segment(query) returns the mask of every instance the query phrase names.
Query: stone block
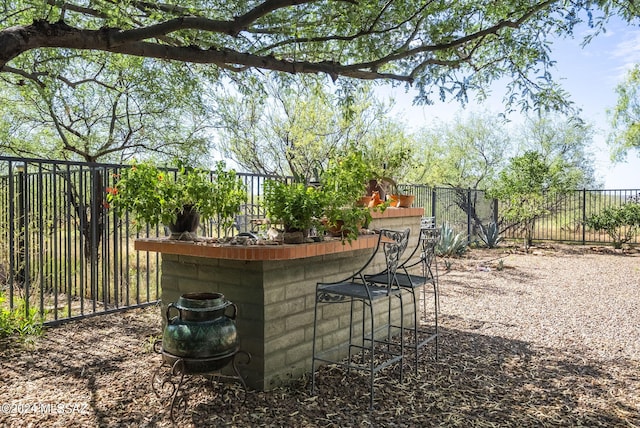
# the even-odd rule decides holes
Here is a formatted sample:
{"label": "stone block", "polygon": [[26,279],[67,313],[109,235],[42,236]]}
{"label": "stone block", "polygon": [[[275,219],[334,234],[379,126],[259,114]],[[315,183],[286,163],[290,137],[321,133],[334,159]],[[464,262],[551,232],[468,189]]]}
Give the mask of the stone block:
{"label": "stone block", "polygon": [[285,319],[285,327],[287,331],[300,328],[303,328],[310,325],[313,325],[314,316],[313,309],[309,310],[305,310],[289,315]]}
{"label": "stone block", "polygon": [[311,368],[312,342],[305,340],[304,342],[291,347],[286,350],[285,359],[285,363],[289,365],[300,365],[308,370]]}
{"label": "stone block", "polygon": [[264,272],[264,284],[281,284],[285,285],[304,283],[305,279],[305,268],[304,266],[294,262],[292,265],[282,269],[270,270]]}
{"label": "stone block", "polygon": [[263,304],[266,305],[278,304],[286,299],[286,285],[281,285],[273,286],[269,287],[265,286]]}
{"label": "stone block", "polygon": [[292,314],[301,312],[305,310],[305,301],[304,297],[299,297],[294,299],[284,300],[269,304],[265,303],[265,321],[270,321],[279,319],[283,319]]}
{"label": "stone block", "polygon": [[295,344],[304,343],[304,329],[296,329],[296,330],[284,332],[278,336],[270,338],[266,341],[264,349],[265,355],[270,355],[275,352],[287,349],[291,346]]}

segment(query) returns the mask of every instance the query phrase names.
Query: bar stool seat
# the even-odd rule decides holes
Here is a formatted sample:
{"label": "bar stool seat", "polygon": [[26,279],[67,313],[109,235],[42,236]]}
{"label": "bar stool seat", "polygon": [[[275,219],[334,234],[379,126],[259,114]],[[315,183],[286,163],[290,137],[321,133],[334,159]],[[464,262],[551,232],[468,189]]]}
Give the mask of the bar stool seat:
{"label": "bar stool seat", "polygon": [[[439,296],[437,266],[435,262],[435,248],[440,236],[440,230],[435,227],[435,219],[430,217],[422,220],[417,245],[408,257],[398,267],[396,274],[396,280],[399,286],[410,293],[412,297],[414,318],[414,325],[410,328],[403,326],[403,330],[411,330],[414,339],[406,345],[414,350],[414,363],[416,374],[418,369],[419,350],[430,342],[434,342],[436,361],[438,357],[438,339],[439,335],[438,326]],[[433,330],[428,331],[424,329],[418,316],[419,312],[427,320],[427,304],[426,287],[429,283],[433,285],[434,307],[433,315],[434,319]],[[383,271],[372,275],[366,275],[365,279],[370,282],[377,283],[384,283],[387,273]],[[421,274],[410,274],[409,270],[415,267],[421,268]],[[417,294],[421,288],[423,292],[422,305],[422,312]],[[414,256],[420,251],[418,261],[414,261]],[[419,335],[425,337],[418,339]]]}
{"label": "bar stool seat", "polygon": [[[401,257],[407,246],[410,231],[409,227],[403,231],[381,230],[378,239],[378,245],[364,266],[350,277],[340,281],[329,283],[317,282],[314,312],[314,322],[311,379],[311,392],[315,393],[316,363],[332,363],[346,367],[348,371],[357,370],[367,372],[370,377],[370,408],[374,407],[374,382],[376,373],[395,363],[400,363],[400,381],[403,381],[402,364],[404,356],[403,323],[404,314],[402,300],[402,290],[396,279],[396,271]],[[334,348],[328,349],[319,349],[318,342],[319,304],[350,303],[349,332],[347,347],[348,358],[337,360]],[[386,267],[385,280],[377,283],[366,281],[364,271],[369,267],[381,249],[384,254]],[[400,313],[399,342],[392,340],[392,298],[398,298]],[[386,324],[376,327],[376,311],[379,311],[380,304],[373,303],[387,299]],[[354,323],[354,313],[357,301],[362,304],[362,321],[359,333]],[[355,357],[360,353],[359,363]],[[387,333],[380,334],[385,328]]]}

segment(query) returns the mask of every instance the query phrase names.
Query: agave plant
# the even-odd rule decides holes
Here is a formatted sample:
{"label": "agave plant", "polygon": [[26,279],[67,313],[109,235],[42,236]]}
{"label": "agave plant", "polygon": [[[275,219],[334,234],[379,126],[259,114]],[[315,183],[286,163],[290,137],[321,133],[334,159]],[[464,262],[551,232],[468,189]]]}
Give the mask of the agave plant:
{"label": "agave plant", "polygon": [[466,252],[468,243],[466,234],[460,233],[455,233],[455,232],[448,223],[444,223],[441,227],[440,234],[440,239],[435,249],[436,255],[443,257],[459,256]]}
{"label": "agave plant", "polygon": [[480,232],[479,236],[481,240],[485,243],[488,248],[495,248],[503,239],[500,235],[499,229],[497,223],[491,222],[486,226],[480,224]]}

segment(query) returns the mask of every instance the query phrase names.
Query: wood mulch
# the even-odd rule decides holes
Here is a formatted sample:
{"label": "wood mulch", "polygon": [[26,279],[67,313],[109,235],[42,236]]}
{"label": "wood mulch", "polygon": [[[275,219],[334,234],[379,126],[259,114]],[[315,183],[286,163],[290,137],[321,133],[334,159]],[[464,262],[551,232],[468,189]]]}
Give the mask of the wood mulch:
{"label": "wood mulch", "polygon": [[[636,251],[615,252],[605,248],[550,246],[534,248],[528,255],[514,248],[471,251],[466,257],[451,260],[450,271],[440,262],[441,334],[439,359],[435,362],[432,347],[424,348],[417,375],[407,367],[405,381],[397,382],[397,367],[382,372],[376,381],[376,409],[369,410],[367,378],[332,366],[321,368],[317,375],[318,393],[311,396],[307,377],[288,387],[269,392],[250,391],[245,398],[242,389],[233,383],[210,390],[203,378],[195,378],[184,388],[188,396],[186,411],[177,411],[175,426],[300,427],[339,427],[352,426],[539,427],[543,426],[640,427],[640,254]],[[47,329],[45,336],[19,344],[9,341],[0,342],[0,427],[172,427],[166,396],[158,398],[151,389],[152,376],[161,360],[153,350],[153,341],[161,335],[161,317],[157,306],[77,321]]]}

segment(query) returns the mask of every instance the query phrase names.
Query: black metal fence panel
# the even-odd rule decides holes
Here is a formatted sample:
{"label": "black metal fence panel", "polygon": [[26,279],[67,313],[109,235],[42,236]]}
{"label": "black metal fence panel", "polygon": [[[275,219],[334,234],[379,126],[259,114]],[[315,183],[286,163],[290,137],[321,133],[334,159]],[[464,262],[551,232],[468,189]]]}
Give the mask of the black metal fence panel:
{"label": "black metal fence panel", "polygon": [[[600,213],[604,208],[633,202],[640,203],[640,189],[614,190],[591,190],[584,189],[572,191],[565,195],[547,195],[548,206],[553,208],[550,213],[537,219],[534,226],[533,240],[540,241],[544,240],[585,244],[611,244],[611,238],[603,231],[596,231],[585,227],[585,221],[594,214]],[[485,191],[479,190],[452,188],[431,188],[419,185],[401,185],[401,190],[406,193],[415,195],[415,205],[425,208],[425,215],[435,216],[438,224],[447,224],[457,232],[467,234],[470,243],[477,239],[480,225],[486,225],[490,222],[498,223],[504,237],[510,239],[524,239],[524,233],[518,224],[506,222],[501,215],[498,201],[486,197]],[[633,244],[640,244],[640,236],[636,236],[628,243]]]}
{"label": "black metal fence panel", "polygon": [[[591,190],[584,189],[571,192],[565,195],[549,195],[550,205],[553,209],[551,213],[538,219],[535,223],[534,228],[533,239],[539,241],[554,241],[587,244],[610,244],[612,241],[605,231],[596,231],[585,226],[586,220],[593,215],[600,213],[605,207],[617,207],[627,203],[639,202],[640,189],[614,190]],[[517,225],[511,225],[511,227],[505,227],[505,237],[513,239],[523,239],[524,235]],[[640,243],[640,237],[636,236],[628,243],[635,244]]]}
{"label": "black metal fence panel", "polygon": [[[166,228],[137,225],[126,215],[120,219],[109,207],[105,198],[107,189],[115,185],[120,171],[127,166],[5,157],[0,157],[0,287],[11,308],[26,311],[35,308],[48,324],[155,303],[160,299],[160,256],[156,253],[134,251],[134,241],[139,238],[167,236]],[[470,242],[476,240],[480,226],[492,221],[500,223],[505,237],[515,239],[524,237],[516,225],[508,225],[501,221],[497,202],[486,197],[485,192],[468,189],[434,188],[417,185],[401,185],[399,190],[415,196],[414,206],[423,207],[426,215],[435,216],[437,224],[447,224],[457,232],[465,234]],[[586,229],[583,225],[586,218],[608,206],[616,206],[640,199],[640,190],[579,190],[554,200],[555,213],[537,220],[533,239],[588,243],[609,243],[611,239],[604,233]],[[254,229],[253,220],[264,218],[265,212],[261,202],[264,181],[272,177],[249,174],[240,174],[247,187],[248,197],[231,230],[222,230],[215,219],[201,224],[200,235],[211,237],[231,236]],[[639,244],[638,236],[631,243]]]}
{"label": "black metal fence panel", "polygon": [[[164,227],[151,228],[146,225],[136,225],[129,216],[117,217],[106,201],[106,190],[116,184],[118,175],[124,166],[116,165],[0,157],[0,287],[11,309],[28,311],[34,308],[43,316],[45,324],[54,324],[67,320],[156,303],[160,297],[160,256],[156,253],[134,251],[134,241],[138,238],[167,236],[168,232]],[[200,235],[214,237],[237,234],[251,230],[250,218],[265,216],[259,204],[263,182],[267,177],[240,173],[247,187],[248,199],[231,230],[223,231],[215,220],[202,223]]]}

